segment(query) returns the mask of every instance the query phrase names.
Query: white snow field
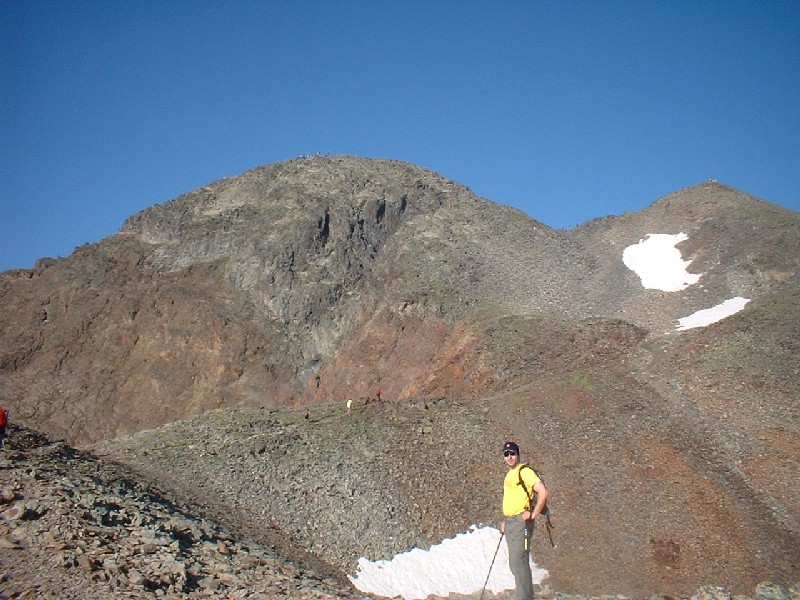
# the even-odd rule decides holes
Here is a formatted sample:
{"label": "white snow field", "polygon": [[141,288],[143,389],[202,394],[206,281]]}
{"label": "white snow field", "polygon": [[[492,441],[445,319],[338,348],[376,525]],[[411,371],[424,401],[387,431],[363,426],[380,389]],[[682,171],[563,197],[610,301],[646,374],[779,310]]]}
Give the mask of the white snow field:
{"label": "white snow field", "polygon": [[691,261],[684,261],[680,251],[675,247],[679,243],[689,238],[685,233],[673,234],[649,234],[638,243],[624,248],[622,256],[623,263],[640,277],[643,287],[670,292],[680,291],[699,281],[701,275],[688,273],[686,269]]}
{"label": "white snow field", "polygon": [[[396,555],[393,559],[373,562],[361,557],[357,574],[349,577],[356,588],[365,592],[393,598],[399,596],[406,600],[423,599],[432,594],[445,597],[451,593],[468,594],[481,591],[486,582],[486,591],[494,593],[514,588],[514,580],[508,566],[508,556],[506,540],[495,527],[472,527],[469,531],[444,540],[427,551],[418,548]],[[547,575],[547,571],[536,566],[532,559],[531,563],[534,583],[540,583]],[[546,535],[537,529],[533,535]],[[497,551],[493,566],[491,560]],[[498,470],[498,477],[502,477],[502,471]]]}
{"label": "white snow field", "polygon": [[739,296],[727,300],[716,306],[698,311],[686,317],[679,319],[678,330],[682,330],[705,326],[723,319],[736,313],[743,309],[750,300]]}
{"label": "white snow field", "polygon": [[[702,275],[688,273],[687,269],[691,261],[684,261],[676,245],[689,237],[684,233],[677,234],[649,234],[638,243],[624,248],[622,256],[623,263],[640,277],[643,287],[669,292],[681,291],[698,282]],[[686,317],[680,319],[676,329],[683,330],[709,325],[741,311],[750,300],[737,296],[712,307],[698,311]]]}

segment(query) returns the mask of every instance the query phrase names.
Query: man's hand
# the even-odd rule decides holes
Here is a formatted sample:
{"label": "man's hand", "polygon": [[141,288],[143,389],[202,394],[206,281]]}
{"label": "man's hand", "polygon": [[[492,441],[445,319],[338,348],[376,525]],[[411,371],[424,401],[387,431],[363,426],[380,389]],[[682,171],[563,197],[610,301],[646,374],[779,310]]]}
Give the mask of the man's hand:
{"label": "man's hand", "polygon": [[506,527],[505,525],[505,521],[502,521],[500,527],[501,534],[503,534],[504,536]]}

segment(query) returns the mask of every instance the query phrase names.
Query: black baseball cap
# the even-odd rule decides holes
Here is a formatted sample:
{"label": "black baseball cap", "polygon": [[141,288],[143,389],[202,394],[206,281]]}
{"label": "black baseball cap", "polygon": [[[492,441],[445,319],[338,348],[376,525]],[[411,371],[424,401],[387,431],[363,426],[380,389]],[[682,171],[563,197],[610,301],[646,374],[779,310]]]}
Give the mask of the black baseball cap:
{"label": "black baseball cap", "polygon": [[515,454],[519,454],[519,449],[518,445],[514,442],[513,441],[509,441],[504,444],[503,449],[503,454],[507,451],[511,451],[517,453]]}

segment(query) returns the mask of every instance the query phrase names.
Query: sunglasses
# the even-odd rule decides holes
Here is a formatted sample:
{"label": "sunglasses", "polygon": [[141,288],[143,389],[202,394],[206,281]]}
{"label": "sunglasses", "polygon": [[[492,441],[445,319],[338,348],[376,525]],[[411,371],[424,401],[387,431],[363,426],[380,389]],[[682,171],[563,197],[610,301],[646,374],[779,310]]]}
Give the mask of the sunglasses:
{"label": "sunglasses", "polygon": [[515,456],[516,456],[516,452],[512,451],[505,451],[503,454],[504,457]]}

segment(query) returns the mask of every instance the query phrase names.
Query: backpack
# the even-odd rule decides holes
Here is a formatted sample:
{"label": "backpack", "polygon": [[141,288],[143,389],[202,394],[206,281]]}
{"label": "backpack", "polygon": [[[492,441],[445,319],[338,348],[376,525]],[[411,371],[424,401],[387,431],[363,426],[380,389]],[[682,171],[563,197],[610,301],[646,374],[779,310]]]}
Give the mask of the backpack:
{"label": "backpack", "polygon": [[[521,471],[526,468],[531,469],[544,484],[544,480],[540,472],[526,463],[522,463],[518,472],[519,479],[518,484],[522,487],[529,499],[529,509],[531,509],[535,506],[538,495],[534,489],[529,491],[522,478]],[[545,524],[547,529],[550,542],[552,547],[555,548],[553,537],[551,531],[554,527],[551,521],[550,510],[546,503],[540,514],[541,516],[545,517]]]}
{"label": "backpack", "polygon": [[7,412],[4,408],[0,407],[0,428],[3,428],[7,426],[8,421],[7,416]]}

